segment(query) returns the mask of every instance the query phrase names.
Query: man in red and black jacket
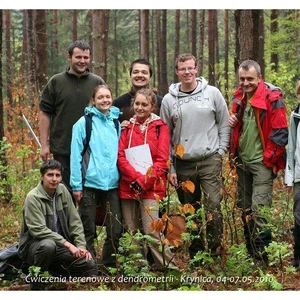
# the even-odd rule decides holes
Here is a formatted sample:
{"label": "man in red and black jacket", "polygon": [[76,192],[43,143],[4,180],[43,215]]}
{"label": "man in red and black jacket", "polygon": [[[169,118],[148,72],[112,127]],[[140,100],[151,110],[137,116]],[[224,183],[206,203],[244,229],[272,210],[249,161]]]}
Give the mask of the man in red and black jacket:
{"label": "man in red and black jacket", "polygon": [[268,259],[264,248],[269,245],[272,239],[271,232],[267,224],[266,214],[261,211],[271,207],[272,199],[273,179],[275,178],[278,171],[285,168],[286,154],[285,146],[287,145],[288,133],[288,126],[286,114],[286,109],[281,89],[263,81],[259,64],[252,60],[246,60],[239,66],[238,70],[239,88],[234,92],[233,97],[232,112],[229,122],[231,129],[230,154],[231,165],[236,167],[238,178],[237,188],[238,198],[238,205],[242,210],[242,218],[244,226],[244,231],[248,252],[256,259],[261,260],[267,263]]}

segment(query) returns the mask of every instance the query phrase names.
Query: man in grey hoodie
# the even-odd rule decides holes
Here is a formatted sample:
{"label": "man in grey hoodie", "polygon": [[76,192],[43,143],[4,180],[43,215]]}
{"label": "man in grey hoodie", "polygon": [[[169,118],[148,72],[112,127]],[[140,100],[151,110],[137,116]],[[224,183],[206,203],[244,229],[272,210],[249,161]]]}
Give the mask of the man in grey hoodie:
{"label": "man in grey hoodie", "polygon": [[[206,238],[208,249],[206,249],[203,228],[200,223],[200,217],[196,217],[198,226],[197,231],[193,231],[194,237],[189,248],[191,260],[198,251],[209,250],[213,256],[220,254],[223,229],[223,220],[220,203],[223,197],[222,158],[228,149],[230,136],[230,129],[228,124],[229,114],[227,105],[221,93],[216,87],[212,86],[202,77],[196,78],[198,69],[196,57],[189,53],[178,55],[175,64],[175,71],[180,81],[169,86],[169,93],[164,96],[161,107],[160,116],[168,125],[171,133],[172,147],[172,165],[169,176],[170,183],[176,188],[179,200],[183,204],[192,204],[196,210],[201,209],[203,203],[207,222],[206,227]],[[192,181],[195,188],[193,192],[184,188],[186,181]]]}

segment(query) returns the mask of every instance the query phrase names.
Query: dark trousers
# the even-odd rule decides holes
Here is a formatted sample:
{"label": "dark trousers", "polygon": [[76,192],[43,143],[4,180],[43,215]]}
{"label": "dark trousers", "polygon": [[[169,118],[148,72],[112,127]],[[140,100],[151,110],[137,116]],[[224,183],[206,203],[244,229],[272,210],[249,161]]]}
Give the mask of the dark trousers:
{"label": "dark trousers", "polygon": [[112,254],[117,254],[118,250],[119,242],[122,232],[122,220],[121,205],[117,189],[114,189],[107,191],[84,187],[83,190],[83,198],[79,201],[78,208],[81,219],[83,224],[85,236],[87,244],[87,248],[96,258],[96,252],[94,247],[94,243],[96,235],[96,227],[95,222],[97,205],[100,205],[102,211],[105,215],[103,224],[106,228],[106,237],[103,248],[102,255],[102,264],[108,267],[115,267],[117,256]]}
{"label": "dark trousers", "polygon": [[294,227],[293,231],[294,241],[294,258],[296,259],[300,259],[300,182],[298,182],[294,184],[294,190],[293,188],[294,193],[294,197],[293,195],[294,201],[293,211],[294,219]]}
{"label": "dark trousers", "polygon": [[69,250],[63,246],[58,246],[53,240],[47,239],[42,240],[34,241],[29,248],[28,255],[25,261],[29,266],[33,265],[41,268],[41,272],[48,271],[53,275],[57,276],[61,275],[66,276],[90,276],[97,275],[97,267],[96,263],[94,259],[88,261],[84,258],[77,259],[73,257]]}

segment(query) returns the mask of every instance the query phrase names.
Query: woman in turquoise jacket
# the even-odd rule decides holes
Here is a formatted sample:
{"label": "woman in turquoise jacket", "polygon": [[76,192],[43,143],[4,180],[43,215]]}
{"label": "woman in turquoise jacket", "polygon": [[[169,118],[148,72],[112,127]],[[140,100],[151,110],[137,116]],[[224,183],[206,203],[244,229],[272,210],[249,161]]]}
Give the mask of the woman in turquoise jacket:
{"label": "woman in turquoise jacket", "polygon": [[83,224],[87,247],[96,258],[96,252],[93,244],[96,236],[96,227],[95,223],[96,213],[96,206],[100,205],[102,212],[106,213],[104,225],[106,229],[107,236],[104,245],[102,255],[102,264],[106,267],[116,267],[116,253],[122,231],[121,220],[121,208],[118,193],[119,172],[117,166],[118,146],[120,127],[119,122],[114,122],[114,119],[118,119],[120,112],[118,108],[112,106],[112,98],[110,89],[105,85],[100,85],[95,88],[92,97],[92,106],[86,107],[85,114],[91,116],[92,122],[91,133],[88,150],[83,153],[85,140],[87,135],[86,128],[86,119],[83,115],[73,126],[71,146],[71,173],[70,182]]}

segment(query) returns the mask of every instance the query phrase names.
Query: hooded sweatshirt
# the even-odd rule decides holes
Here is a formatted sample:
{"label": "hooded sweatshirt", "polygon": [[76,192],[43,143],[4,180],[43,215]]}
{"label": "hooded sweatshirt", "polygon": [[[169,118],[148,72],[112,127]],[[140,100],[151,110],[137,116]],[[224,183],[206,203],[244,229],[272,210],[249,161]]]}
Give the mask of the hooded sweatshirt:
{"label": "hooded sweatshirt", "polygon": [[70,184],[74,192],[75,191],[83,191],[83,186],[102,190],[106,191],[118,187],[119,173],[117,166],[118,145],[120,129],[117,132],[113,119],[118,119],[120,111],[117,107],[111,106],[109,114],[105,115],[98,110],[95,106],[86,107],[85,114],[92,114],[92,128],[90,141],[89,143],[90,151],[86,151],[88,156],[87,161],[88,161],[84,183],[82,176],[82,153],[84,146],[83,142],[86,137],[85,119],[83,115],[73,126],[71,146],[71,169]]}
{"label": "hooded sweatshirt", "polygon": [[190,161],[197,161],[205,158],[217,152],[222,156],[227,152],[230,136],[230,128],[228,124],[229,116],[227,105],[221,93],[216,87],[209,85],[203,77],[196,78],[198,84],[196,88],[192,93],[188,94],[180,91],[181,83],[172,84],[169,88],[169,93],[164,96],[161,107],[160,114],[161,118],[168,124],[172,138],[172,155],[176,157],[173,146],[181,144],[184,148],[184,155],[179,159]]}

